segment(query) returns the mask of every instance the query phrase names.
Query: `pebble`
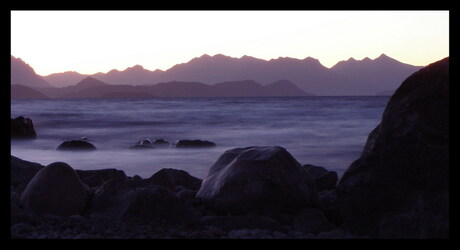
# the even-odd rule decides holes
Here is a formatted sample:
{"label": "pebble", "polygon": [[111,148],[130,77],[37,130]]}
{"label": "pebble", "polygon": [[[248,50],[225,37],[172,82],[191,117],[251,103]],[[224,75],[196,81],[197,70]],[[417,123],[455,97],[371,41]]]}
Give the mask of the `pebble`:
{"label": "pebble", "polygon": [[80,233],[82,234],[78,234],[77,237],[76,235],[74,239],[88,239],[91,237],[89,235],[85,233]]}
{"label": "pebble", "polygon": [[288,238],[288,235],[280,232],[278,231],[274,231],[273,233],[273,237],[276,239],[284,239]]}

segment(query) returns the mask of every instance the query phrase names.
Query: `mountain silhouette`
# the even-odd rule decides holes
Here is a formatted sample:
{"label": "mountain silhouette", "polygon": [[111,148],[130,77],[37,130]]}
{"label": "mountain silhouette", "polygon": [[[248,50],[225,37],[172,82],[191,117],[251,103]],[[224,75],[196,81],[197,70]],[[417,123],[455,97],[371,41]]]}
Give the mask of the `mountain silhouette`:
{"label": "mountain silhouette", "polygon": [[32,67],[24,62],[21,58],[17,58],[11,55],[11,84],[19,84],[25,86],[38,88],[43,87],[52,87],[49,83],[36,73]]}
{"label": "mountain silhouette", "polygon": [[346,61],[339,62],[330,69],[348,79],[350,89],[353,89],[357,95],[372,95],[393,89],[395,90],[400,86],[401,82],[409,76],[423,67],[406,64],[389,57],[383,54],[373,60],[367,57],[361,60],[356,60],[352,57]]}
{"label": "mountain silhouette", "polygon": [[375,59],[366,58],[362,60],[351,59],[339,62],[331,68],[324,67],[318,60],[310,57],[299,59],[287,57],[281,57],[269,60],[265,60],[247,56],[236,58],[219,54],[212,56],[206,54],[199,57],[194,58],[187,62],[178,64],[165,71],[161,70],[150,71],[137,64],[122,71],[112,70],[106,73],[98,73],[91,75],[76,74],[75,72],[65,72],[43,77],[54,85],[69,85],[74,84],[88,76],[93,77],[104,82],[115,85],[150,85],[165,82],[197,82],[207,84],[227,82],[252,80],[263,85],[267,85],[281,79],[288,80],[304,91],[318,95],[373,95],[378,92],[397,88],[404,79],[422,67],[402,63],[383,54]]}
{"label": "mountain silhouette", "polygon": [[50,98],[37,90],[27,86],[19,84],[15,84],[11,85],[11,99],[41,99]]}
{"label": "mountain silhouette", "polygon": [[303,96],[312,95],[302,90],[287,80],[281,80],[265,86],[252,80],[225,82],[211,85],[198,82],[182,82],[178,81],[164,82],[152,85],[114,85],[108,84],[91,77],[86,77],[78,83],[74,85],[61,88],[42,88],[39,90],[53,98],[141,98],[164,97],[242,97],[271,96]]}
{"label": "mountain silhouette", "polygon": [[86,77],[90,76],[89,75],[81,74],[75,71],[68,71],[60,73],[56,73],[45,76],[44,77],[47,81],[48,82],[55,87],[65,87],[69,86],[74,85],[82,80]]}

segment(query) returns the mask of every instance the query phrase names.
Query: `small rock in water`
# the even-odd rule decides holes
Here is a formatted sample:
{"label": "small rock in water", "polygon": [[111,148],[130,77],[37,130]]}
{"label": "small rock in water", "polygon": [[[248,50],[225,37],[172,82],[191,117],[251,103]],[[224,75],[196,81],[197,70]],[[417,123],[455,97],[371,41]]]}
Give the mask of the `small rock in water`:
{"label": "small rock in water", "polygon": [[169,142],[165,140],[160,138],[161,139],[155,139],[153,143],[154,145],[159,146],[164,146],[166,147],[170,145],[170,143]]}
{"label": "small rock in water", "polygon": [[212,142],[204,140],[178,140],[174,145],[175,148],[191,148],[210,147],[214,147],[217,145],[213,142]]}
{"label": "small rock in water", "polygon": [[57,150],[96,150],[96,147],[92,144],[84,140],[71,140],[69,141],[65,141],[60,144],[56,149]]}
{"label": "small rock in water", "polygon": [[150,139],[149,138],[145,138],[140,140],[136,143],[136,145],[129,147],[132,149],[148,149],[155,148],[152,143]]}
{"label": "small rock in water", "polygon": [[13,119],[11,119],[11,138],[14,139],[33,139],[37,137],[37,136],[32,120],[29,118],[25,118],[22,116],[20,116]]}

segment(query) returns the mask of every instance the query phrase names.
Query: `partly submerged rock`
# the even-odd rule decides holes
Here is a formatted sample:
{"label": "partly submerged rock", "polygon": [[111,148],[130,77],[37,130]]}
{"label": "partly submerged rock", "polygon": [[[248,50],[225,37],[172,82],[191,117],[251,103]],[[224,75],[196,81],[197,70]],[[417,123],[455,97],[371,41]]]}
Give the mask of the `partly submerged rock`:
{"label": "partly submerged rock", "polygon": [[360,158],[351,164],[342,177],[337,187],[338,199],[344,226],[355,234],[367,234],[374,237],[391,238],[449,238],[449,232],[449,58],[445,58],[426,67],[413,74],[405,80],[390,99],[383,114],[381,122],[370,134]]}
{"label": "partly submerged rock", "polygon": [[13,119],[11,119],[11,138],[14,139],[35,139],[37,136],[32,120],[30,118],[26,118],[22,116],[20,116]]}
{"label": "partly submerged rock", "polygon": [[37,173],[28,184],[21,196],[21,204],[26,210],[39,214],[66,215],[80,214],[84,209],[87,199],[86,192],[78,176],[73,169],[68,164],[61,162],[55,162],[43,168],[39,171]]}
{"label": "partly submerged rock", "polygon": [[210,147],[214,147],[217,145],[213,142],[212,142],[205,140],[179,140],[175,142],[174,147],[177,148],[193,148]]}
{"label": "partly submerged rock", "polygon": [[96,147],[92,144],[85,140],[68,140],[70,141],[65,141],[60,144],[56,149],[57,150],[96,150]]}
{"label": "partly submerged rock", "polygon": [[266,214],[274,214],[283,211],[294,212],[305,206],[313,206],[316,201],[316,192],[314,182],[293,156],[282,147],[276,146],[272,147],[257,147],[237,148],[224,152],[210,169],[197,195],[209,209],[225,213],[245,214],[252,212]]}
{"label": "partly submerged rock", "polygon": [[133,149],[150,149],[155,148],[153,144],[149,138],[145,138],[140,140],[137,143],[129,148]]}
{"label": "partly submerged rock", "polygon": [[167,147],[171,144],[169,142],[161,138],[157,138],[159,139],[155,139],[152,144],[156,145],[155,146],[163,147]]}

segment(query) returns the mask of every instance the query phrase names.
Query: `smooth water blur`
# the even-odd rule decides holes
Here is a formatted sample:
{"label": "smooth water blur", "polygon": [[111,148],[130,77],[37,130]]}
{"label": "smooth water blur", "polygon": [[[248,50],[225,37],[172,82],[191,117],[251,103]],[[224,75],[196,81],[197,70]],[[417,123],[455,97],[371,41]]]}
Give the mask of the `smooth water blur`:
{"label": "smooth water blur", "polygon": [[[11,114],[13,118],[21,115],[32,119],[38,136],[36,140],[18,141],[14,139],[11,143],[11,154],[22,159],[46,165],[56,161],[66,162],[75,169],[93,169],[112,168],[123,169],[128,176],[138,175],[146,179],[161,168],[171,168],[182,169],[199,178],[204,178],[210,167],[224,151],[237,147],[258,146],[283,146],[302,164],[319,165],[338,172],[340,177],[345,170],[360,154],[370,131],[378,124],[389,97],[370,96],[368,97],[268,97],[246,98],[175,98],[153,99],[69,99],[11,100]],[[160,148],[148,150],[135,150],[128,148],[144,137],[152,139],[161,138],[171,142],[181,139],[197,139],[213,141],[218,145],[214,148],[190,149]],[[69,152],[54,150],[64,139],[76,139],[85,136],[99,149],[92,152]]]}

